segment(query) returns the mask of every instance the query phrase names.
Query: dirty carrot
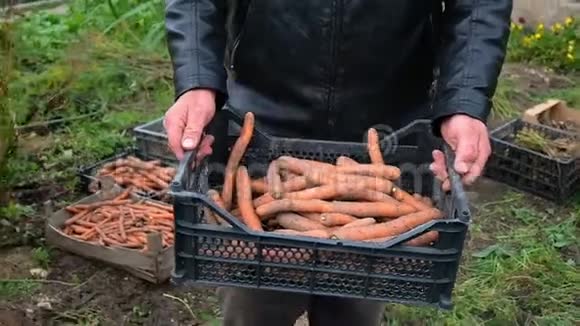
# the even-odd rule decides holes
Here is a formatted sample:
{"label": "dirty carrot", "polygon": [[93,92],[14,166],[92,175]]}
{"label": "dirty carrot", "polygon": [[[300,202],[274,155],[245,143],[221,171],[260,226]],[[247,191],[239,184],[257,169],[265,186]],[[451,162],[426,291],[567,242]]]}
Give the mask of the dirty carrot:
{"label": "dirty carrot", "polygon": [[366,164],[359,164],[357,165],[338,166],[334,169],[336,173],[349,174],[353,174],[371,176],[380,177],[385,178],[391,180],[395,180],[399,179],[401,175],[401,170],[397,167],[388,165]]}
{"label": "dirty carrot", "polygon": [[283,191],[283,187],[282,180],[280,174],[280,167],[277,160],[273,160],[270,164],[267,171],[267,183],[269,192],[273,198],[278,199],[282,198]]}
{"label": "dirty carrot", "polygon": [[[439,236],[438,231],[429,231],[413,239],[403,242],[403,245],[414,246],[428,246],[437,241]],[[395,238],[395,236],[385,237],[365,240],[363,241],[370,242],[384,242]]]}
{"label": "dirty carrot", "polygon": [[373,128],[369,128],[367,135],[367,148],[370,159],[372,164],[383,165],[385,164],[380,146],[380,145],[378,132]]}
{"label": "dirty carrot", "polygon": [[408,231],[420,225],[428,222],[434,219],[441,218],[443,213],[435,208],[427,210],[421,211],[405,215],[391,221],[368,226],[340,229],[333,232],[332,237],[342,240],[366,240],[375,238],[379,238],[398,235]]}
{"label": "dirty carrot", "polygon": [[268,187],[266,181],[267,180],[263,178],[260,178],[256,179],[252,179],[251,183],[252,191],[255,193],[260,194],[264,194],[268,191]]}
{"label": "dirty carrot", "polygon": [[313,199],[332,199],[338,196],[338,188],[333,184],[324,185],[303,190],[284,194],[284,198],[293,199],[300,199],[304,200]]}
{"label": "dirty carrot", "polygon": [[320,223],[311,220],[307,218],[297,214],[293,213],[282,213],[277,215],[276,219],[279,225],[286,229],[298,231],[307,231],[319,229],[325,229],[326,227]]}
{"label": "dirty carrot", "polygon": [[357,218],[351,215],[349,215],[341,213],[324,213],[319,216],[319,221],[325,226],[331,227],[334,226],[340,226],[348,224],[357,220]]}
{"label": "dirty carrot", "polygon": [[402,188],[395,187],[393,191],[393,197],[403,203],[409,204],[419,211],[424,210],[431,208],[422,201],[417,199],[407,192],[401,189]]}
{"label": "dirty carrot", "polygon": [[395,204],[379,202],[354,202],[338,201],[328,202],[320,200],[303,200],[283,199],[271,202],[256,208],[256,213],[261,216],[267,216],[283,212],[329,213],[332,212],[347,214],[360,217],[398,217],[416,211],[412,206],[402,203]]}
{"label": "dirty carrot", "polygon": [[245,114],[243,125],[239,136],[231,150],[230,156],[226,165],[226,168],[222,193],[222,198],[224,203],[224,207],[227,211],[231,207],[234,189],[235,181],[239,163],[244,155],[247,147],[249,144],[253,135],[254,125],[254,117],[253,113],[249,112]]}
{"label": "dirty carrot", "polygon": [[[279,229],[272,232],[275,233],[288,235],[297,236],[302,236],[320,238],[326,238],[326,239],[330,238],[330,234],[329,234],[328,230],[323,229],[319,229],[300,232],[300,231],[291,230],[287,229]],[[310,256],[306,255],[305,253],[305,258]]]}
{"label": "dirty carrot", "polygon": [[358,227],[366,226],[376,224],[376,220],[373,218],[361,218],[349,223],[342,226],[341,228],[345,228]]}
{"label": "dirty carrot", "polygon": [[235,179],[236,178],[237,201],[240,211],[242,221],[252,230],[257,231],[263,231],[260,218],[256,213],[253,206],[252,201],[252,195],[250,178],[247,170],[245,166],[239,166]]}

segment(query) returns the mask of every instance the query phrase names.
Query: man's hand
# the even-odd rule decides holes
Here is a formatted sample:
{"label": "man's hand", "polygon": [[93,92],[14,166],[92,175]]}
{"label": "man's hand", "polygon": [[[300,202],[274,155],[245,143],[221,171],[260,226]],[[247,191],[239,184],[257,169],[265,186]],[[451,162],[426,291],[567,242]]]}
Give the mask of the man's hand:
{"label": "man's hand", "polygon": [[[441,133],[443,138],[450,146],[455,153],[456,159],[454,163],[454,168],[462,177],[462,181],[467,185],[471,185],[480,176],[491,153],[491,147],[487,128],[485,124],[479,120],[463,114],[458,114],[450,117],[441,123]],[[431,169],[438,179],[443,182],[442,188],[446,191],[450,189],[444,153],[436,149],[433,153],[434,162],[431,165]]]}
{"label": "man's hand", "polygon": [[169,147],[179,160],[183,159],[184,152],[198,148],[198,159],[210,155],[212,151],[211,146],[214,140],[213,136],[203,136],[204,129],[214,116],[216,111],[215,102],[215,92],[204,89],[196,89],[184,93],[166,112],[163,124],[168,136]]}

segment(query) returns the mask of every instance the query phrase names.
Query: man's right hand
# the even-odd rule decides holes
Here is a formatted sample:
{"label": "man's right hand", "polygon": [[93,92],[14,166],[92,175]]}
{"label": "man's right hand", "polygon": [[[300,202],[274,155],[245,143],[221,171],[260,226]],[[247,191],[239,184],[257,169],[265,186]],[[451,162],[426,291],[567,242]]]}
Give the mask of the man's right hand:
{"label": "man's right hand", "polygon": [[211,146],[214,140],[213,136],[203,134],[204,129],[214,117],[216,111],[215,102],[215,92],[207,89],[195,89],[182,94],[174,104],[167,110],[163,123],[164,127],[168,136],[169,147],[178,159],[182,159],[185,151],[198,149],[198,159],[210,155],[212,151]]}

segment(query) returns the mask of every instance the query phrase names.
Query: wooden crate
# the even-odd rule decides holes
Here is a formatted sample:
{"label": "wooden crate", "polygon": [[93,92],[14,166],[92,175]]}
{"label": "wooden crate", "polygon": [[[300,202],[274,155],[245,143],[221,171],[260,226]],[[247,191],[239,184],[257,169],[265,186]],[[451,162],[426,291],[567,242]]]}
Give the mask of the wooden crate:
{"label": "wooden crate", "polygon": [[[65,221],[73,215],[64,209],[53,212],[51,203],[46,203],[47,219],[45,234],[47,243],[68,252],[91,259],[109,264],[127,271],[133,275],[152,283],[158,284],[169,280],[174,266],[174,247],[163,248],[162,244],[161,235],[157,233],[149,234],[147,239],[148,243],[146,251],[116,247],[105,247],[80,240],[67,235],[62,231]],[[108,190],[101,190],[95,194],[84,198],[74,204],[87,204],[116,197],[122,191],[118,186]],[[144,199],[135,196],[134,199]]]}

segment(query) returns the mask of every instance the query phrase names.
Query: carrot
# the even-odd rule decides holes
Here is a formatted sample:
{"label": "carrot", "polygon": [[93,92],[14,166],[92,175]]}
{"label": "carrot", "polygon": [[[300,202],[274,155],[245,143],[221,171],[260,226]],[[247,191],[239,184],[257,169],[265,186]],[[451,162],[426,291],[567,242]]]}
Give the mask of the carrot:
{"label": "carrot", "polygon": [[318,222],[313,221],[309,219],[294,213],[282,213],[277,215],[276,219],[279,225],[286,229],[298,231],[307,231],[319,229],[325,229],[325,226]]}
{"label": "carrot", "polygon": [[336,166],[355,166],[359,164],[357,161],[346,156],[341,156],[337,158],[336,162]]}
{"label": "carrot", "polygon": [[379,137],[378,132],[373,128],[369,128],[367,135],[367,148],[370,159],[372,164],[383,165],[385,164],[380,146]]}
{"label": "carrot", "polygon": [[90,211],[88,210],[84,210],[79,213],[66,220],[64,224],[66,225],[70,225],[83,218],[87,217]]}
{"label": "carrot", "polygon": [[118,223],[121,237],[123,241],[126,241],[126,234],[124,228],[124,217],[125,215],[123,211],[120,215],[119,221]]}
{"label": "carrot", "polygon": [[351,215],[349,215],[341,213],[324,213],[319,216],[319,221],[325,226],[331,227],[334,226],[340,226],[348,224],[353,222],[357,220],[357,218]]}
{"label": "carrot", "polygon": [[353,190],[347,192],[343,191],[340,191],[341,195],[337,197],[337,199],[344,200],[354,200],[368,202],[383,202],[395,204],[398,204],[398,201],[393,198],[385,193],[369,189],[359,189]]}
{"label": "carrot", "polygon": [[394,188],[394,185],[392,181],[382,178],[348,174],[342,174],[320,170],[310,170],[304,175],[309,182],[316,185],[331,184],[345,184],[351,187],[364,188],[371,190],[379,191],[387,194],[391,194]]}
{"label": "carrot", "polygon": [[[305,231],[302,232],[293,230],[285,229],[281,229],[273,231],[275,233],[289,235],[303,236],[319,238],[326,238],[326,239],[330,238],[330,235],[328,231],[324,229],[320,229]],[[304,254],[304,258],[308,259],[310,255]],[[270,256],[276,256],[275,252],[274,254]]]}
{"label": "carrot", "polygon": [[[214,190],[215,189],[210,189],[207,194],[214,203],[219,207],[223,209],[225,209],[225,205],[218,191]],[[218,214],[214,214],[215,218],[216,218],[220,225],[231,226],[231,225],[220,216]]]}
{"label": "carrot", "polygon": [[[283,184],[283,192],[293,192],[305,189],[307,187],[308,183],[305,177],[299,176],[286,181]],[[254,207],[257,207],[270,202],[274,200],[271,194],[266,193],[261,196],[255,199],[254,199],[253,203]]]}
{"label": "carrot", "polygon": [[360,227],[365,226],[376,224],[376,220],[373,218],[361,218],[349,223],[342,226],[340,228]]}
{"label": "carrot", "polygon": [[321,220],[320,219],[321,214],[317,213],[301,213],[300,215],[310,220],[320,223]]}
{"label": "carrot", "polygon": [[378,202],[367,203],[339,201],[329,202],[318,200],[304,200],[282,199],[265,204],[256,208],[256,213],[260,216],[264,217],[276,214],[282,212],[295,212],[318,213],[329,213],[333,212],[347,214],[362,217],[397,217],[416,211],[412,206],[402,203],[395,204]]}
{"label": "carrot", "polygon": [[[413,239],[407,241],[402,244],[412,246],[427,246],[433,243],[438,240],[439,235],[438,231],[429,231]],[[384,242],[390,240],[394,238],[394,236],[388,236],[390,237],[377,238],[375,239],[363,240],[369,242]]]}
{"label": "carrot", "polygon": [[265,178],[260,178],[256,179],[253,179],[251,182],[252,191],[255,193],[261,194],[265,194],[268,190],[268,186]]}
{"label": "carrot", "polygon": [[399,235],[427,222],[434,219],[441,218],[443,214],[437,209],[430,209],[405,215],[391,221],[368,226],[340,229],[332,233],[332,237],[341,240],[365,240]]}
{"label": "carrot", "polygon": [[275,160],[270,163],[267,173],[267,181],[269,192],[273,198],[278,199],[282,198],[283,190],[282,180],[280,174],[280,168],[278,162]]}
{"label": "carrot", "polygon": [[294,199],[299,199],[303,200],[314,199],[333,199],[339,195],[338,191],[338,187],[333,184],[329,184],[294,192],[286,193],[283,198]]}
{"label": "carrot", "polygon": [[345,174],[351,174],[371,176],[380,177],[385,178],[391,180],[395,180],[399,179],[401,175],[401,170],[397,167],[388,165],[366,164],[358,164],[356,165],[338,166],[334,169],[336,173]]}
{"label": "carrot", "polygon": [[160,178],[156,175],[151,172],[147,171],[140,171],[139,173],[143,176],[151,180],[154,185],[154,186],[164,189],[169,187],[169,184]]}
{"label": "carrot", "polygon": [[230,156],[226,165],[226,168],[222,193],[222,197],[224,204],[224,209],[229,210],[232,203],[234,184],[235,186],[235,179],[239,163],[244,155],[247,147],[249,144],[253,135],[254,123],[254,117],[253,113],[249,112],[245,114],[244,121],[240,134],[233,147],[231,150]]}
{"label": "carrot", "polygon": [[266,193],[253,200],[253,206],[256,207],[260,206],[273,201],[275,200],[270,193]]}
{"label": "carrot", "polygon": [[237,201],[240,211],[242,221],[252,230],[257,231],[263,231],[260,218],[259,217],[254,210],[252,203],[251,181],[247,170],[245,166],[240,166],[236,175]]}
{"label": "carrot", "polygon": [[204,207],[203,209],[205,218],[208,224],[212,224],[214,225],[218,224],[217,220],[215,216],[208,207]]}
{"label": "carrot", "polygon": [[331,164],[317,161],[301,159],[296,158],[288,156],[282,156],[277,159],[280,165],[280,168],[287,170],[295,174],[302,175],[307,171],[313,169],[333,169],[336,167]]}
{"label": "carrot", "polygon": [[394,187],[393,194],[394,197],[401,202],[404,203],[408,204],[412,206],[416,209],[420,211],[429,209],[430,207],[420,200],[417,199],[407,192],[398,187]]}

